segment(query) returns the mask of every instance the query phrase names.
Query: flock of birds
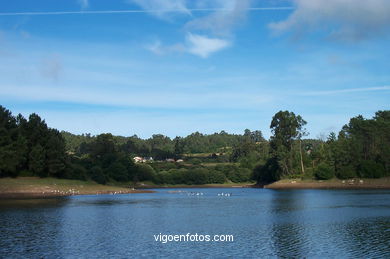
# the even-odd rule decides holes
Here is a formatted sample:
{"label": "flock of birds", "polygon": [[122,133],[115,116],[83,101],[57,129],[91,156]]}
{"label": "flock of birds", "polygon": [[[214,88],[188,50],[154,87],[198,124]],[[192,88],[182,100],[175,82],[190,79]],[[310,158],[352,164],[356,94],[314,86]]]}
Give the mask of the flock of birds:
{"label": "flock of birds", "polygon": [[[187,192],[187,196],[201,196],[205,194],[202,192]],[[218,193],[217,196],[221,196],[228,197],[232,196],[232,193],[225,193],[221,192],[223,193]]]}
{"label": "flock of birds", "polygon": [[203,192],[189,192],[188,191],[187,196],[199,196],[203,195]]}
{"label": "flock of birds", "polygon": [[232,196],[232,193],[218,193],[218,196],[224,196],[228,197]]}

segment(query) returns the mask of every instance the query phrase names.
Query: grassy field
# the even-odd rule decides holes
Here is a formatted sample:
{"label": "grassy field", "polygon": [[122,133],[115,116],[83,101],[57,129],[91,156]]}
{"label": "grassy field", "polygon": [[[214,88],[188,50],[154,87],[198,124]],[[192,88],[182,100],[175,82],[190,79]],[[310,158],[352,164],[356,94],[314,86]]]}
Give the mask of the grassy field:
{"label": "grassy field", "polygon": [[150,192],[143,190],[135,190],[131,188],[106,185],[101,185],[94,182],[51,178],[25,177],[19,177],[17,178],[0,178],[0,198],[36,197],[45,197],[90,194],[112,194],[129,193]]}

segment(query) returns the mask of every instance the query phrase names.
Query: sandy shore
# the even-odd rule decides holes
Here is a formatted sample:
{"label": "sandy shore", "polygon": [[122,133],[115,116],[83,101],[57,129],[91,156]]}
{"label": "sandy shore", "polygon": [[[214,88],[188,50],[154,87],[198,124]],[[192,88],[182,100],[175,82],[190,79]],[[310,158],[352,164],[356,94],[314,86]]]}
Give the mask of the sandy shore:
{"label": "sandy shore", "polygon": [[375,179],[354,179],[344,180],[334,179],[325,181],[305,180],[298,180],[289,179],[281,180],[271,184],[265,185],[264,184],[264,188],[273,189],[390,189],[390,177]]}
{"label": "sandy shore", "polygon": [[38,198],[59,197],[77,195],[86,195],[109,194],[118,194],[141,193],[153,193],[154,191],[144,189],[140,190],[131,188],[103,185],[97,184],[92,182],[88,182],[73,180],[46,178],[43,179],[35,177],[20,177],[18,178],[4,178],[0,179],[0,199],[21,198]]}

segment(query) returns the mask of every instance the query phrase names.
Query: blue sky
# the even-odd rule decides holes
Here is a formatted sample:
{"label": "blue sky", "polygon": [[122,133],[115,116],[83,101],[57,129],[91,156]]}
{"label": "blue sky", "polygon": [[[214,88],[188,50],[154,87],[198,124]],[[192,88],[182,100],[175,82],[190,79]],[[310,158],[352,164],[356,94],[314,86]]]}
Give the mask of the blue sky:
{"label": "blue sky", "polygon": [[269,125],[273,115],[280,110],[289,110],[301,115],[308,122],[307,128],[313,138],[337,131],[352,117],[360,114],[369,118],[378,110],[389,109],[390,91],[390,1],[384,0],[290,0],[201,0],[197,1],[183,0],[34,0],[0,1],[0,104],[17,113],[27,116],[33,112],[40,114],[50,126],[75,133],[98,133],[109,132],[119,135],[148,137],[155,133],[161,133],[171,137],[186,135],[196,131],[211,133],[223,130],[233,133],[242,133],[245,128],[262,130],[267,138],[270,134]]}

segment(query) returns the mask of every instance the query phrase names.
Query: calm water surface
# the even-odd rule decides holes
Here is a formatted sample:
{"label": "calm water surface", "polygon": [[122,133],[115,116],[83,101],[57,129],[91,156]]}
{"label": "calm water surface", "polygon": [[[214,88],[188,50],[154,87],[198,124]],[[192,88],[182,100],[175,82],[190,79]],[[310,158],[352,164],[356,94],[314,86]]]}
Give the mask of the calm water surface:
{"label": "calm water surface", "polygon": [[[168,193],[168,189],[159,189],[158,193],[146,194],[81,196],[53,199],[15,201],[0,201],[0,257],[5,258],[150,258],[160,257],[199,258],[215,257],[219,258],[234,257],[256,258],[263,257],[301,258],[305,257],[320,258],[390,258],[390,190],[299,190],[279,191],[259,189],[238,189],[182,189],[184,193]],[[205,235],[226,234],[234,236],[234,242],[169,242],[165,244],[155,241],[154,236],[160,234],[201,234]],[[202,192],[204,195],[194,196],[188,195],[186,192]],[[222,193],[233,193],[230,197],[217,196]]]}

